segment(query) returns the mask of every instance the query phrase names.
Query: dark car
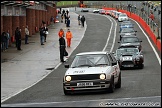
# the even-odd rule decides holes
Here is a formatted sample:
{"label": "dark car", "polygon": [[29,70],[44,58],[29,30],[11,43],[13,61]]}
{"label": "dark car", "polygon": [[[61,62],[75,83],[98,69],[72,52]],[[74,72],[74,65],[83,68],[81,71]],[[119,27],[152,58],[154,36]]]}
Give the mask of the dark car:
{"label": "dark car", "polygon": [[119,65],[121,69],[125,67],[137,67],[142,69],[144,66],[144,57],[142,52],[140,51],[139,50],[139,49],[132,45],[133,46],[122,46],[117,49],[115,54],[114,54],[116,58],[118,61]]}
{"label": "dark car", "polygon": [[119,25],[120,27],[119,33],[120,32],[122,32],[120,31],[124,28],[134,28],[134,24],[133,24],[130,22],[123,22]]}
{"label": "dark car", "polygon": [[122,41],[117,42],[120,43],[120,47],[123,46],[131,46],[132,45],[136,47],[141,51],[142,49],[142,45],[141,44],[142,40],[140,40],[137,36],[131,35],[127,36],[122,36],[124,37],[120,40]]}
{"label": "dark car", "polygon": [[136,35],[136,32],[138,32],[133,29],[135,28],[122,28],[122,29],[120,33],[120,41],[124,35]]}

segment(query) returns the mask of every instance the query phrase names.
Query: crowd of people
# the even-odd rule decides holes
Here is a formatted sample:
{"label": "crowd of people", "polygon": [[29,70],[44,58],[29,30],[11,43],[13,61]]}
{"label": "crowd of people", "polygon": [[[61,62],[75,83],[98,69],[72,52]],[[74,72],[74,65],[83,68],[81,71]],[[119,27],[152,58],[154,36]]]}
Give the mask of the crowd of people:
{"label": "crowd of people", "polygon": [[[65,62],[64,60],[64,56],[67,56],[68,54],[66,50],[67,47],[71,48],[71,41],[73,37],[73,35],[69,28],[68,28],[66,34],[62,28],[61,28],[58,33],[59,38],[60,52],[60,60],[61,62]],[[48,33],[48,27],[47,27],[45,22],[43,20],[42,23],[40,27],[39,26],[40,42],[41,45],[45,45],[46,40]],[[2,51],[6,51],[6,49],[8,49],[10,38],[9,29],[6,33],[4,30],[1,37],[2,47]],[[15,31],[15,43],[17,50],[22,50],[21,45],[22,41],[22,37],[21,30],[18,26]],[[61,16],[61,23],[63,23],[63,18],[64,20],[65,25],[66,23],[66,27],[71,27],[70,26],[70,20],[69,11],[67,10],[63,10]],[[83,14],[83,16],[79,15],[78,16],[78,25],[82,25],[83,28],[84,26],[85,18]],[[28,25],[26,25],[25,30],[25,44],[29,44],[28,40],[29,36],[29,32]],[[55,21],[54,20],[54,17],[51,17],[51,22]]]}

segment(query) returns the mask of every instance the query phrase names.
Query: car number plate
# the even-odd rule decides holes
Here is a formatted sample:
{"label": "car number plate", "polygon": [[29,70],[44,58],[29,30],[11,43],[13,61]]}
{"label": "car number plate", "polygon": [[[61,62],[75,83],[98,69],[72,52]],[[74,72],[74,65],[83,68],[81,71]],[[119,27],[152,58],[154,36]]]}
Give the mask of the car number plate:
{"label": "car number plate", "polygon": [[124,65],[124,67],[134,67],[134,65]]}
{"label": "car number plate", "polygon": [[77,83],[77,86],[93,86],[93,82],[84,82],[82,83]]}

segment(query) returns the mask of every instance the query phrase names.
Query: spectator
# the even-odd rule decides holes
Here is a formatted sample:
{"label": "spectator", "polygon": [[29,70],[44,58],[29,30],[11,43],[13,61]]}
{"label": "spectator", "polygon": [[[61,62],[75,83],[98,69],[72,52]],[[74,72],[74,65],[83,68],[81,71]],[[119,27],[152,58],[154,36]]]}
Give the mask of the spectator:
{"label": "spectator", "polygon": [[7,41],[6,36],[6,32],[3,31],[1,37],[2,50],[3,51],[1,52],[6,51],[6,39]]}
{"label": "spectator", "polygon": [[63,23],[63,19],[64,15],[62,13],[61,15],[61,23]]}
{"label": "spectator", "polygon": [[67,17],[69,13],[69,12],[67,9],[66,11]]}
{"label": "spectator", "polygon": [[70,27],[70,16],[67,17],[67,22],[66,27]]}
{"label": "spectator", "polygon": [[65,23],[66,25],[67,21],[67,17],[66,13],[64,13]]}
{"label": "spectator", "polygon": [[44,45],[44,36],[43,29],[43,25],[41,25],[39,29],[40,33],[40,39],[41,45]]}
{"label": "spectator", "polygon": [[71,45],[71,39],[73,38],[72,33],[69,28],[68,31],[66,33],[67,45],[67,47],[70,47]]}
{"label": "spectator", "polygon": [[9,44],[10,40],[10,36],[9,31],[8,29],[6,33],[7,39],[6,49],[8,49]]}
{"label": "spectator", "polygon": [[83,28],[84,26],[85,19],[84,15],[81,17],[81,21]]}
{"label": "spectator", "polygon": [[25,32],[25,44],[30,44],[28,42],[29,32],[28,25],[26,25]]}
{"label": "spectator", "polygon": [[20,30],[18,26],[15,31],[15,36],[17,48],[17,50],[22,50],[21,47],[21,28]]}
{"label": "spectator", "polygon": [[80,17],[82,16],[78,15],[78,25],[80,25],[81,19]]}
{"label": "spectator", "polygon": [[154,18],[153,12],[150,12],[150,15],[149,17],[153,22]]}
{"label": "spectator", "polygon": [[45,22],[43,29],[44,33],[43,31],[44,35],[44,42],[46,42],[46,38],[48,33],[48,27],[47,29],[46,24]]}

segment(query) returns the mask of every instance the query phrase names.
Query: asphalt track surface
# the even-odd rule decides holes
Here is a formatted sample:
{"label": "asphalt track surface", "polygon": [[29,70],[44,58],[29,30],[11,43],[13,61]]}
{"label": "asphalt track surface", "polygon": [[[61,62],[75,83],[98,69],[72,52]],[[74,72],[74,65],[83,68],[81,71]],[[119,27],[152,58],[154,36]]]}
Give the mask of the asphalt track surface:
{"label": "asphalt track surface", "polygon": [[[135,29],[137,30],[137,36],[144,42],[142,42],[144,57],[144,69],[128,69],[122,70],[122,85],[120,89],[115,89],[115,93],[104,93],[106,92],[75,94],[66,96],[63,92],[63,78],[66,68],[64,68],[64,64],[62,64],[44,79],[35,85],[30,88],[11,98],[2,103],[1,102],[1,107],[4,106],[31,106],[46,106],[46,107],[50,106],[57,107],[55,106],[61,107],[59,106],[78,107],[101,106],[101,104],[108,102],[154,102],[150,104],[156,104],[157,106],[161,106],[161,58],[159,63],[157,56],[161,56],[155,47],[155,50],[158,52],[156,56],[153,50],[146,37],[142,31],[139,27],[136,22],[132,21],[135,25]],[[70,65],[76,53],[91,51],[115,51],[119,45],[116,41],[119,41],[119,23],[112,18],[108,16],[90,13],[84,13],[78,12],[78,14],[84,15],[86,19],[87,27],[85,34],[81,42],[78,46],[73,52],[69,58],[67,63]]]}

